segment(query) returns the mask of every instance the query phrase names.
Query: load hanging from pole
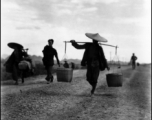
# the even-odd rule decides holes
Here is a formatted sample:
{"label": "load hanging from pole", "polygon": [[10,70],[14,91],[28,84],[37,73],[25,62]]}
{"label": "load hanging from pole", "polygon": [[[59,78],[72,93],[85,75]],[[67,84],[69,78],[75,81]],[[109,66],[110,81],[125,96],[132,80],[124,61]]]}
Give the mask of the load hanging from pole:
{"label": "load hanging from pole", "polygon": [[[98,42],[99,45],[109,46],[110,47],[114,47],[115,49],[115,57],[117,57],[118,61],[118,65],[120,66],[116,68],[121,70],[120,71],[119,74],[117,69],[115,73],[114,71],[111,73],[106,74],[107,83],[108,87],[122,87],[123,79],[123,73],[122,73],[120,64],[119,59],[117,55],[117,52],[118,46],[111,45],[107,44],[105,44]],[[69,41],[64,41],[65,43],[65,55],[66,53],[66,46],[67,48],[66,43],[72,43]],[[93,43],[91,42],[82,42],[74,41],[77,43]]]}
{"label": "load hanging from pole", "polygon": [[66,41],[65,43],[65,55],[66,53]]}
{"label": "load hanging from pole", "polygon": [[65,62],[67,58],[68,58],[66,54],[66,52],[67,46],[65,41],[65,47],[63,59]]}

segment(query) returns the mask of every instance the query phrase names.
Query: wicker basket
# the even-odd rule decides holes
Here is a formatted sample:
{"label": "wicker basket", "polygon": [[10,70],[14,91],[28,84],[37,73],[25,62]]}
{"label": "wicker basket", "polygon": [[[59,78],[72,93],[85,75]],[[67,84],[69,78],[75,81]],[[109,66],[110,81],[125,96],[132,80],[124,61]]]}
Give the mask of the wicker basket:
{"label": "wicker basket", "polygon": [[121,87],[122,85],[123,79],[123,75],[122,74],[114,73],[109,73],[111,74],[107,74],[106,76],[108,87]]}
{"label": "wicker basket", "polygon": [[73,73],[73,69],[69,68],[58,68],[56,72],[57,74],[57,81],[60,82],[71,82],[72,81]]}

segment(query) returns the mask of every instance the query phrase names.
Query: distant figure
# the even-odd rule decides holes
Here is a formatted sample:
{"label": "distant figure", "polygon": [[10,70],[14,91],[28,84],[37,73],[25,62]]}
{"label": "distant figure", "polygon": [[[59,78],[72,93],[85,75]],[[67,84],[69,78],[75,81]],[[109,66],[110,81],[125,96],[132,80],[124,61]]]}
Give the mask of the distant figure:
{"label": "distant figure", "polygon": [[72,61],[71,63],[71,68],[74,69],[75,67],[75,65]]}
{"label": "distant figure", "polygon": [[137,58],[134,53],[133,54],[130,61],[131,61],[132,67],[132,69],[135,69],[136,67],[136,62]]}
{"label": "distant figure", "polygon": [[137,62],[137,66],[140,66],[140,63]]}
{"label": "distant figure", "polygon": [[98,42],[106,42],[98,33],[96,34],[86,33],[86,36],[92,39],[92,43],[86,43],[82,45],[77,44],[75,41],[76,40],[71,40],[72,45],[77,49],[85,49],[85,50],[82,61],[81,62],[81,66],[87,66],[87,72],[86,74],[87,80],[90,84],[92,86],[91,95],[93,95],[96,88],[98,78],[100,70],[102,71],[105,70],[106,67],[108,71],[111,68],[109,68],[103,51],[102,47],[99,46]]}
{"label": "distant figure", "polygon": [[53,48],[54,39],[53,41],[53,39],[49,39],[48,41],[48,45],[45,46],[42,52],[43,52],[43,56],[44,56],[42,60],[47,72],[47,77],[44,79],[46,79],[48,84],[51,82],[53,82],[52,67],[53,69],[54,61],[54,55],[56,58],[57,62],[60,68],[60,62],[59,61],[57,52],[55,48]]}
{"label": "distant figure", "polygon": [[62,65],[66,68],[69,68],[69,65],[66,60],[65,63]]}
{"label": "distant figure", "polygon": [[23,58],[23,51],[22,53],[23,46],[17,43],[9,43],[8,46],[13,49],[14,49],[14,50],[7,61],[5,62],[4,66],[6,66],[6,71],[12,73],[12,77],[15,82],[15,85],[18,85],[19,72],[20,72],[18,65],[19,63]]}

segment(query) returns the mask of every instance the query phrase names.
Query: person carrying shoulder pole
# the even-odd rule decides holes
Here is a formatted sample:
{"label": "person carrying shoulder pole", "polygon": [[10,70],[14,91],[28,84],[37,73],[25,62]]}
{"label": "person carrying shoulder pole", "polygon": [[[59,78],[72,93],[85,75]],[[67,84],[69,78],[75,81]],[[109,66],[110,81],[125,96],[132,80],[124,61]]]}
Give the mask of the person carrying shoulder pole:
{"label": "person carrying shoulder pole", "polygon": [[53,82],[52,67],[53,69],[54,61],[54,55],[56,58],[57,62],[60,68],[60,63],[58,58],[58,54],[55,48],[53,48],[54,39],[53,41],[53,39],[49,39],[48,41],[48,45],[45,46],[42,52],[43,52],[43,56],[44,56],[42,59],[44,65],[47,72],[47,77],[44,79],[46,79],[48,84],[51,82]]}
{"label": "person carrying shoulder pole", "polygon": [[85,49],[85,51],[81,62],[81,66],[87,66],[87,69],[86,78],[89,83],[92,87],[91,91],[91,95],[93,95],[95,91],[97,83],[98,78],[99,76],[99,72],[105,70],[106,67],[108,71],[109,70],[111,69],[108,66],[107,61],[104,54],[103,50],[101,46],[99,46],[98,42],[107,42],[107,40],[100,36],[97,32],[96,34],[88,33],[84,34],[91,39],[92,39],[92,43],[86,43],[82,45],[77,44],[75,41],[76,40],[71,40],[72,46],[73,46],[77,49]]}

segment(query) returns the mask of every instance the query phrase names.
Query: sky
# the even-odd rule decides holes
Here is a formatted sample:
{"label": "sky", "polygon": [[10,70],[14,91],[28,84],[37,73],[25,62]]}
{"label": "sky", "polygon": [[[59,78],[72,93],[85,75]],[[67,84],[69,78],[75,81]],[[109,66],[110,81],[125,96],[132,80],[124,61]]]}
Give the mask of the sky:
{"label": "sky", "polygon": [[25,48],[29,48],[28,54],[33,55],[43,56],[42,51],[44,47],[47,43],[48,39],[54,39],[53,47],[57,50],[60,61],[65,58],[82,59],[83,54],[84,50],[78,50],[72,47],[71,43],[67,43],[67,49],[65,55],[65,45],[64,41],[69,41],[73,39],[76,41],[84,41],[91,42],[92,40],[85,36],[85,33],[99,33],[100,35],[108,40],[107,44],[118,46],[117,55],[115,53],[115,48],[113,47],[103,46],[104,51],[105,55],[108,60],[114,60],[117,58],[122,61],[129,62],[133,52],[138,58],[137,62],[142,63],[151,63],[151,0],[1,0],[1,56],[6,55],[4,54],[10,55],[13,50],[6,45],[10,42],[16,42],[22,44]]}

